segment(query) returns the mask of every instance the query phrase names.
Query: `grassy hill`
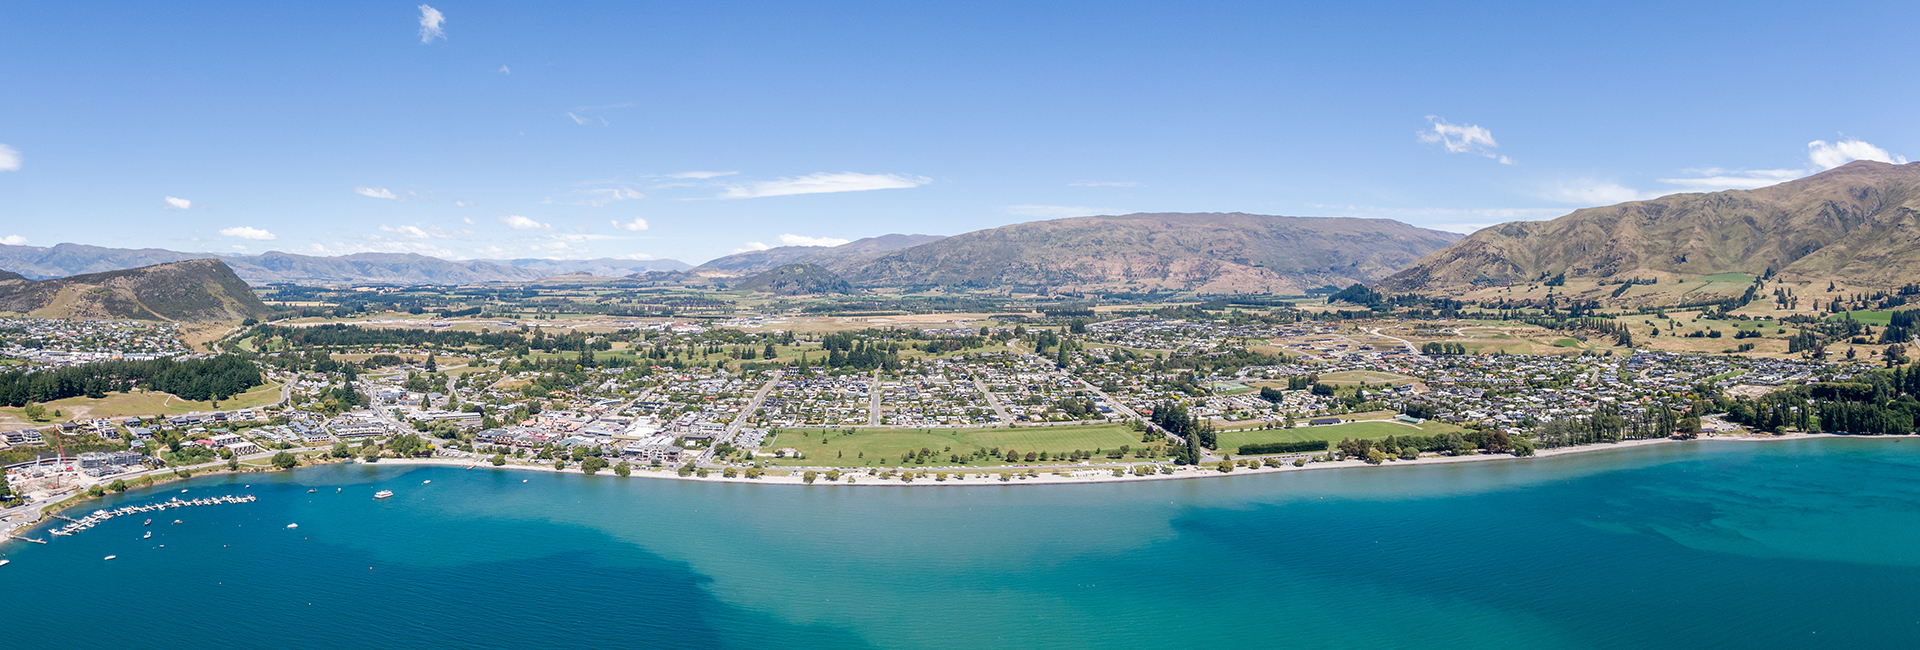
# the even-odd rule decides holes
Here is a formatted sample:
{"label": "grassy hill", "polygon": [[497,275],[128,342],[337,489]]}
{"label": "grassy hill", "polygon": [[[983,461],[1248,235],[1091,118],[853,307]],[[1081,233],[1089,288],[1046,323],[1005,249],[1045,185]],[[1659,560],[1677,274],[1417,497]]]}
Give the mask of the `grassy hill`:
{"label": "grassy hill", "polygon": [[855,290],[847,281],[831,271],[818,265],[801,263],[784,265],[756,275],[734,286],[733,288],[784,295],[848,294]]}
{"label": "grassy hill", "polygon": [[168,321],[191,325],[236,323],[247,318],[266,319],[272,313],[225,263],[208,258],[160,264],[138,268],[35,281],[17,277],[0,279],[0,312],[51,318],[90,318]]}
{"label": "grassy hill", "polygon": [[1839,282],[1855,287],[1895,288],[1920,278],[1920,163],[1903,165],[1860,161],[1805,178],[1760,189],[1670,195],[1656,199],[1581,210],[1551,221],[1510,223],[1485,229],[1432,254],[1379,283],[1386,290],[1455,294],[1532,283],[1564,275],[1568,288],[1638,280],[1656,283],[1625,294],[1625,300],[1666,300],[1681,280],[1713,282],[1712,278],[1761,276],[1771,269],[1785,282]]}

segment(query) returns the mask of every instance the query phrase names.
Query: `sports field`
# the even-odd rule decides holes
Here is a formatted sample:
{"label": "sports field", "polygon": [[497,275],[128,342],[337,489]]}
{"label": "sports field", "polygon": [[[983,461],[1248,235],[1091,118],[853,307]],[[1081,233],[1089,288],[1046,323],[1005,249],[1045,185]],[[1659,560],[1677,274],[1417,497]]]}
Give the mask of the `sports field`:
{"label": "sports field", "polygon": [[925,448],[935,452],[941,464],[947,464],[947,457],[956,453],[964,458],[975,450],[1010,449],[1022,452],[1046,452],[1051,455],[1076,451],[1114,450],[1122,446],[1141,447],[1141,434],[1123,425],[1106,424],[1052,427],[916,429],[854,428],[850,436],[845,429],[782,429],[776,436],[762,444],[762,451],[794,447],[806,456],[799,460],[781,459],[774,462],[781,465],[864,466],[898,466],[902,455]]}
{"label": "sports field", "polygon": [[[112,393],[103,398],[72,397],[45,403],[47,411],[61,410],[65,416],[52,421],[130,416],[173,415],[217,410],[211,401],[188,401],[167,393],[140,391],[132,393]],[[218,410],[232,410],[267,405],[278,401],[281,384],[270,382],[218,403]],[[0,411],[20,415],[25,409],[5,408]]]}
{"label": "sports field", "polygon": [[1318,376],[1318,382],[1333,385],[1356,385],[1363,383],[1374,385],[1384,384],[1399,385],[1414,382],[1414,378],[1409,376],[1386,372],[1363,370],[1352,370],[1323,374]]}

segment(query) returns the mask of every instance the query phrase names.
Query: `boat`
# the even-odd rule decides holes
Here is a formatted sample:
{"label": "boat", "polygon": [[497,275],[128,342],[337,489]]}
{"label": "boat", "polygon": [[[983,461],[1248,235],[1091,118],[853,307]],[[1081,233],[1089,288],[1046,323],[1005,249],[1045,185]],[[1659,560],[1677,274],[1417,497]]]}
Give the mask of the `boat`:
{"label": "boat", "polygon": [[184,493],[185,493],[189,490],[185,489],[183,489],[179,492]]}
{"label": "boat", "polygon": [[528,481],[527,479],[523,479],[523,483],[527,483]]}
{"label": "boat", "polygon": [[144,521],[143,526],[150,526],[152,522],[152,518],[149,518]]}
{"label": "boat", "polygon": [[115,559],[118,555],[109,555],[105,556],[104,560],[111,560]]}
{"label": "boat", "polygon": [[393,496],[393,492],[389,490],[382,490],[377,492],[374,496],[375,499],[384,499]]}
{"label": "boat", "polygon": [[432,480],[428,479],[430,480],[423,480],[422,485],[430,484]]}
{"label": "boat", "polygon": [[151,532],[149,531],[143,535],[142,539],[146,539],[151,538]]}
{"label": "boat", "polygon": [[315,493],[317,492],[317,488],[313,488],[308,490],[308,493]]}
{"label": "boat", "polygon": [[4,566],[8,564],[10,564],[10,560],[2,559],[0,559],[0,566]]}
{"label": "boat", "polygon": [[176,525],[182,523],[182,521],[177,519],[172,522],[172,523]]}
{"label": "boat", "polygon": [[291,529],[299,528],[298,527],[297,523],[291,523],[286,526],[286,528]]}

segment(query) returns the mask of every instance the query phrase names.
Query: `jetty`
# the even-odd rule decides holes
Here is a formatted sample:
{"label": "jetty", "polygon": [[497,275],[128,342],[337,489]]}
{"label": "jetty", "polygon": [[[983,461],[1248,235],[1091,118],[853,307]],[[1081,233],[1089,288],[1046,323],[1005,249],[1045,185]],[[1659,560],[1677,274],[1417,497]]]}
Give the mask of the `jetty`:
{"label": "jetty", "polygon": [[183,500],[176,497],[162,502],[118,507],[112,510],[97,510],[79,519],[75,519],[62,515],[56,514],[52,516],[71,522],[50,531],[54,536],[69,536],[77,532],[89,529],[115,517],[127,515],[167,510],[186,507],[237,504],[254,502],[258,497],[248,494],[198,498],[189,500]]}

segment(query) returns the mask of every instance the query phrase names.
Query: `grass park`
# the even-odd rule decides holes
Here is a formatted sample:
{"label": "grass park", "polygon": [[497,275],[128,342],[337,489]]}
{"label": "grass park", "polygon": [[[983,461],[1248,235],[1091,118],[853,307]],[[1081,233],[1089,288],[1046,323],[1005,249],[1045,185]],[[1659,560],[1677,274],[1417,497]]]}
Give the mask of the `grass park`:
{"label": "grass park", "polygon": [[1142,447],[1141,434],[1121,423],[1048,427],[981,428],[783,428],[760,448],[764,450],[792,448],[802,452],[804,459],[776,459],[775,465],[897,466],[903,454],[926,448],[936,452],[942,464],[951,453],[966,456],[977,450],[1010,449],[1022,452],[1047,452],[1050,456],[1075,451],[1113,451],[1124,445],[1134,448]]}
{"label": "grass park", "polygon": [[1395,421],[1367,421],[1318,426],[1298,426],[1292,429],[1251,429],[1231,431],[1223,431],[1218,434],[1219,452],[1234,453],[1241,445],[1289,442],[1324,441],[1337,441],[1350,438],[1382,438],[1392,435],[1429,435],[1461,431],[1459,427],[1446,423],[1430,421],[1417,425]]}
{"label": "grass park", "polygon": [[[279,398],[282,384],[275,382],[269,382],[243,393],[219,402],[217,408],[212,401],[189,401],[167,393],[143,390],[129,393],[113,393],[101,398],[73,397],[48,402],[43,404],[49,414],[57,410],[64,415],[48,421],[60,422],[78,419],[165,414],[180,414],[259,407],[275,403]],[[0,412],[15,416],[20,421],[26,421],[22,408],[0,408]]]}

